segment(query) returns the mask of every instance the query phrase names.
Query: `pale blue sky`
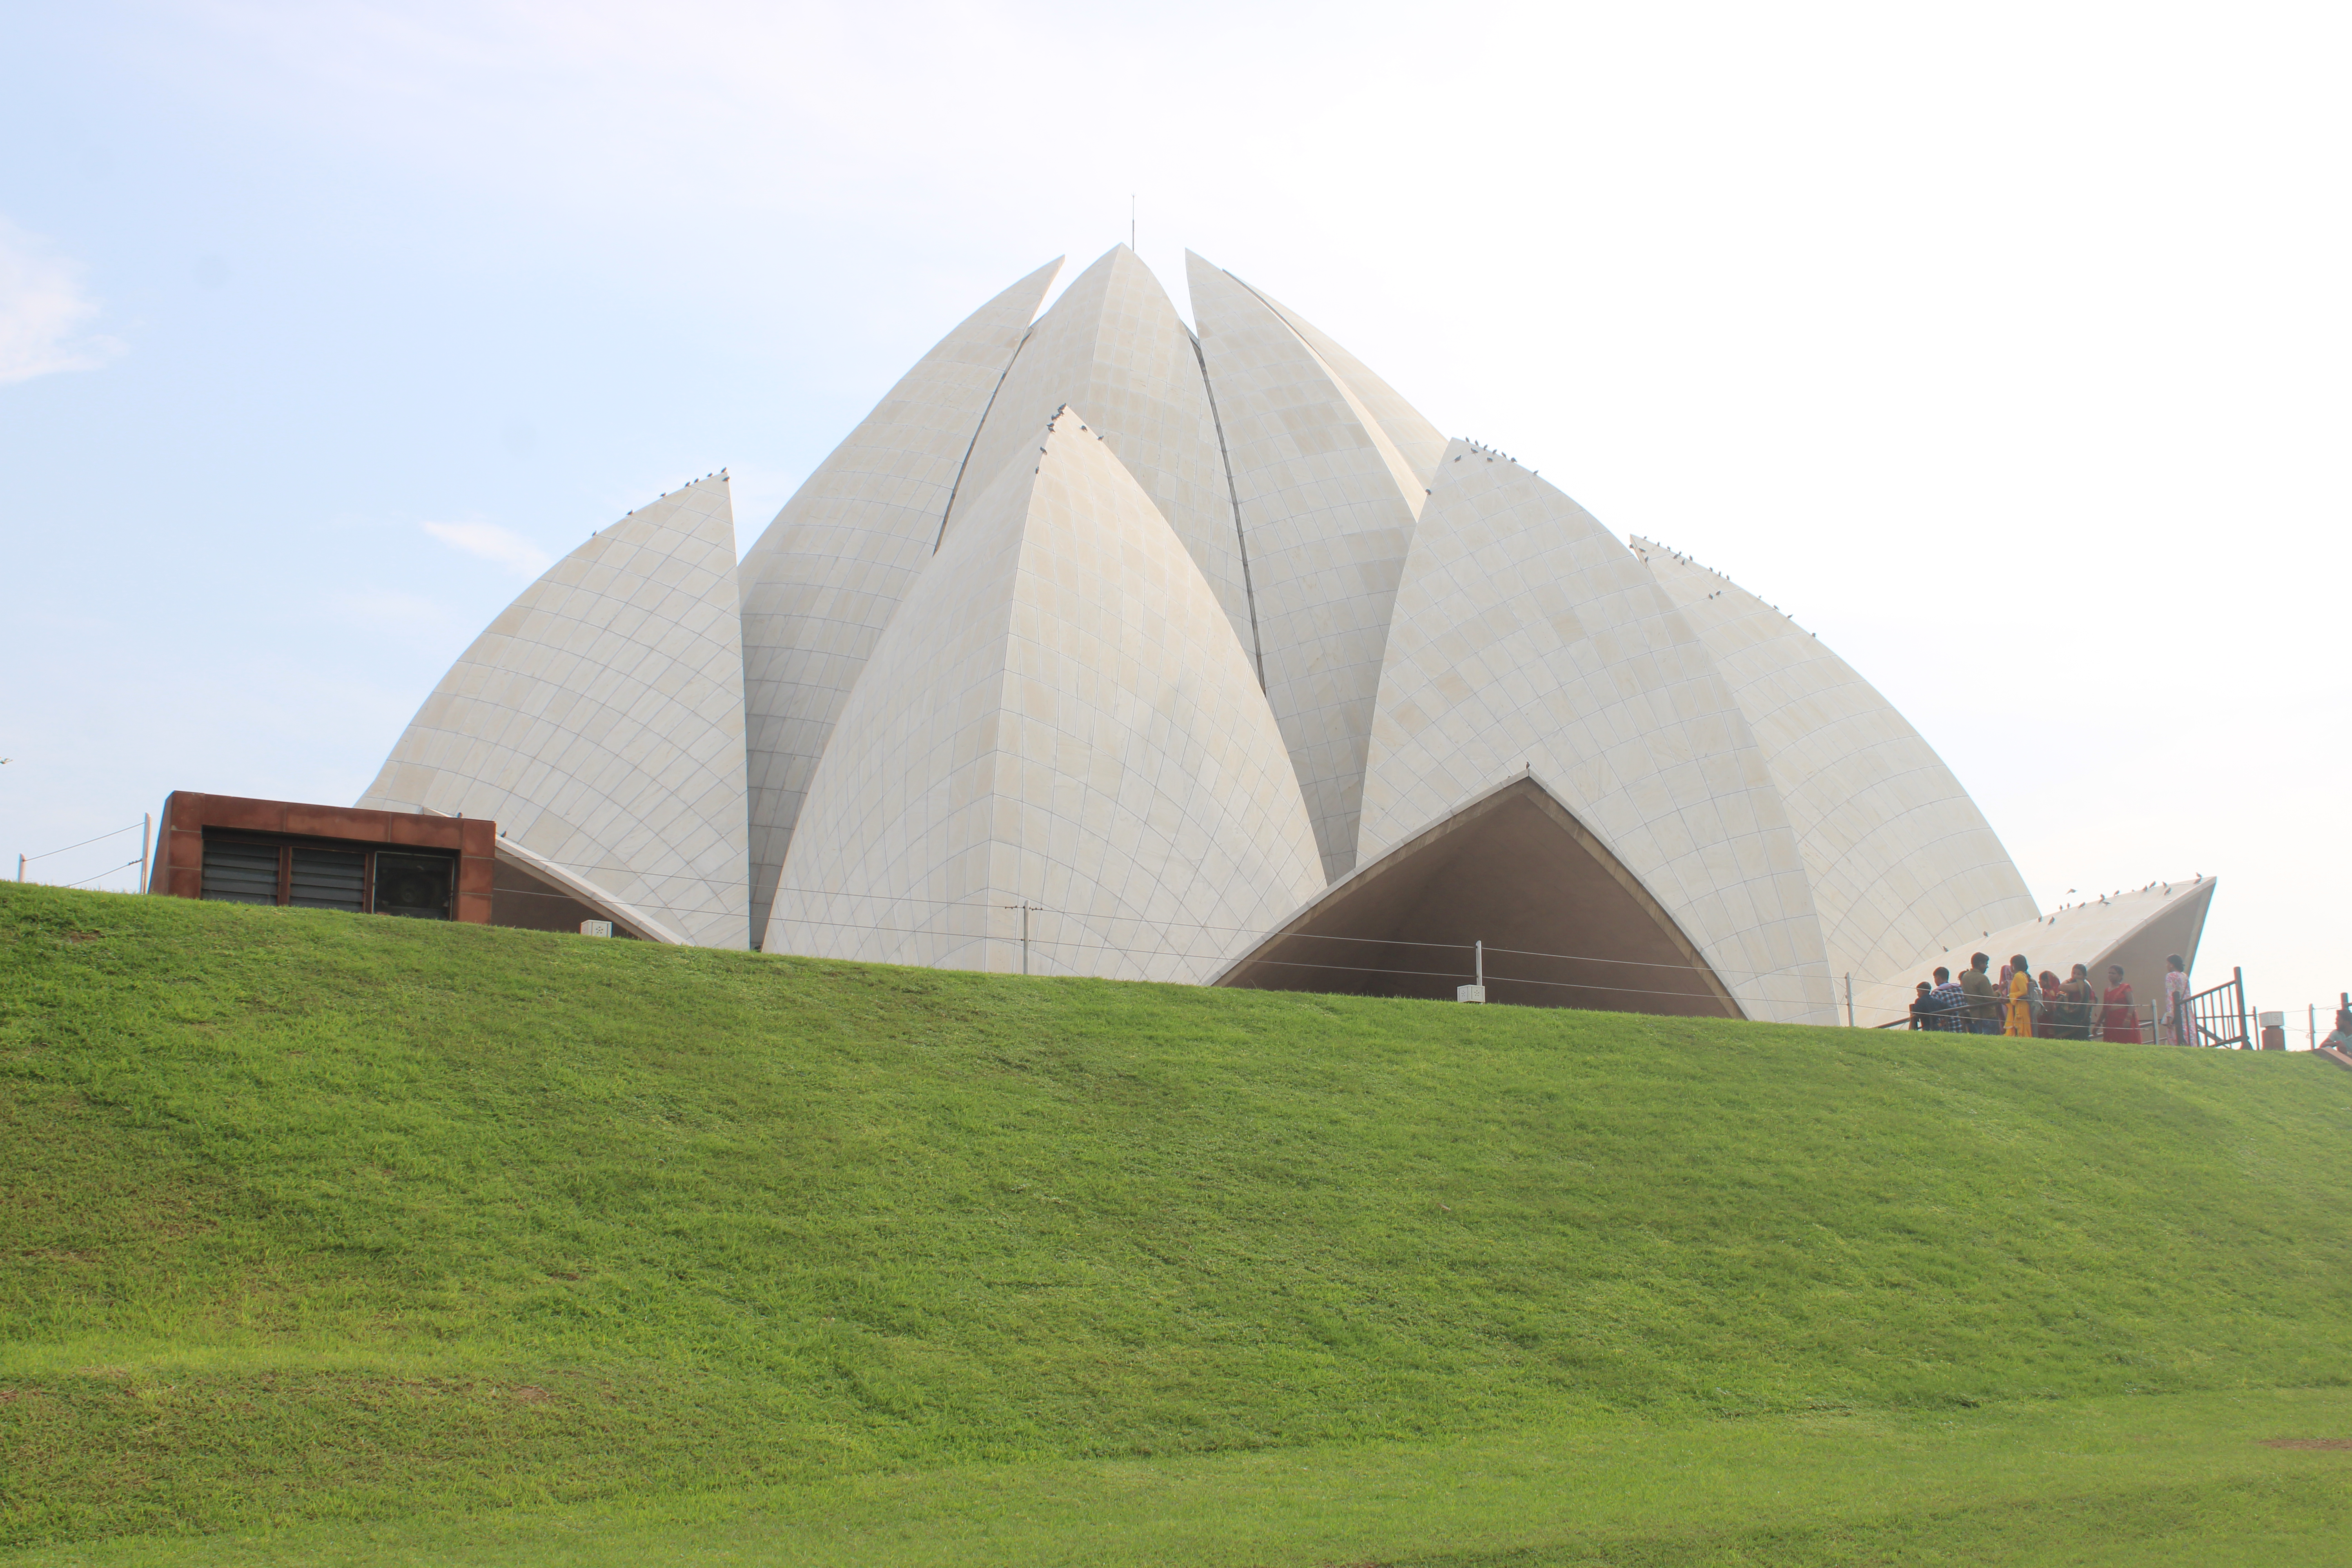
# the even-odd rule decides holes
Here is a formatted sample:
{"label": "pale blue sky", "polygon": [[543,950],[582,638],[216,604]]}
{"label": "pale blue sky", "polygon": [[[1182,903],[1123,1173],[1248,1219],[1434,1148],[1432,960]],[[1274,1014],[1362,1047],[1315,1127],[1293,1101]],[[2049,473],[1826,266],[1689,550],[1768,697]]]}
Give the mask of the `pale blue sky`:
{"label": "pale blue sky", "polygon": [[[2352,984],[2343,912],[2347,478],[2347,32],[2338,8],[2316,5],[1492,6],[1211,5],[1169,7],[225,4],[0,6],[0,851],[37,853],[134,819],[175,787],[334,801],[355,798],[438,673],[543,560],[680,480],[729,466],[745,548],[797,481],[933,340],[995,289],[1057,253],[1076,270],[1125,235],[1136,193],[1141,251],[1179,304],[1187,244],[1279,297],[1363,356],[1447,432],[1486,440],[1543,469],[1612,526],[1686,549],[1815,628],[1906,710],[1976,793],[2042,900],[2203,872],[2225,878],[2200,969],[2243,963],[2264,1005],[2295,1009]],[[58,882],[102,871],[113,842],[35,866]]]}

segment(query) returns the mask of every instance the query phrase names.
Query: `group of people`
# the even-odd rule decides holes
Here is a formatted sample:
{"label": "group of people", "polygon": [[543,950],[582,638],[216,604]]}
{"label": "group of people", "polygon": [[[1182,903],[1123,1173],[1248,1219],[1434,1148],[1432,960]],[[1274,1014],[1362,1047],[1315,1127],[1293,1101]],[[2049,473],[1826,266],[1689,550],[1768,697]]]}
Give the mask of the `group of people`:
{"label": "group of people", "polygon": [[[2140,1043],[2145,1039],[2141,1016],[2122,965],[2108,964],[2104,992],[2095,984],[2084,964],[2074,964],[2071,977],[2063,981],[2050,969],[2034,975],[2025,955],[2016,954],[1993,976],[1989,954],[1978,952],[1957,981],[1944,966],[1935,969],[1933,982],[1921,981],[1909,1012],[1912,1029],[2058,1039]],[[2189,992],[2185,963],[2179,955],[2168,957],[2164,1003],[2158,1026],[2163,1044],[2195,1044],[2188,1006]]]}

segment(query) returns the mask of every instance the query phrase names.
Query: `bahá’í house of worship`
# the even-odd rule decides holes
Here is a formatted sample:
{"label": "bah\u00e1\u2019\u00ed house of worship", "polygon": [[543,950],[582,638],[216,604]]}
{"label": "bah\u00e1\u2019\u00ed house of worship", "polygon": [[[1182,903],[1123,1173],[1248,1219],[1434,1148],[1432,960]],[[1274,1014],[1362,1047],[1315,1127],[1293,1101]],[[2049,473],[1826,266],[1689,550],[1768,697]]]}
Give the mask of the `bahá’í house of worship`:
{"label": "bah\u00e1\u2019\u00ed house of worship", "polygon": [[1481,966],[1494,1001],[1824,1023],[1896,1016],[1929,965],[2021,950],[2041,968],[2122,959],[2151,994],[2168,951],[2193,954],[2214,881],[2162,885],[2043,916],[1983,815],[1913,726],[1816,637],[1728,580],[1664,547],[1616,539],[1559,489],[1496,451],[1444,435],[1368,367],[1286,305],[1195,256],[1187,258],[1194,331],[1125,246],[1096,261],[1037,317],[1058,262],[1017,281],[947,334],[825,459],[739,562],[725,473],[703,478],[599,530],[522,593],[459,658],[400,737],[361,806],[496,819],[499,857],[644,939],[898,963],[1447,998]]}

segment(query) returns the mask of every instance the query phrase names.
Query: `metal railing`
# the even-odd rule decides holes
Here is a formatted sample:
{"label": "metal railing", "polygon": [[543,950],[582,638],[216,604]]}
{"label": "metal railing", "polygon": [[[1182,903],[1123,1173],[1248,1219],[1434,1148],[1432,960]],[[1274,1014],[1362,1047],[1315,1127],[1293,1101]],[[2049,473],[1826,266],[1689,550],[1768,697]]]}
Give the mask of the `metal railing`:
{"label": "metal railing", "polygon": [[2233,968],[2231,980],[2188,997],[2183,1006],[2186,1026],[2183,1039],[2164,1041],[2169,1043],[2253,1049],[2255,1043],[2250,1029],[2251,1016],[2246,1004],[2242,969]]}
{"label": "metal railing", "polygon": [[[2247,1002],[2242,968],[2232,967],[2231,980],[2188,996],[2181,1005],[2181,1037],[2176,1038],[2164,1002],[2135,1003],[2132,1009],[2140,1042],[2242,1049],[2259,1048],[2252,1026],[2257,1015]],[[1874,1027],[1922,1029],[1933,1032],[1969,1032],[1965,1019],[1944,1013],[1897,1017]],[[2105,1038],[2105,1023],[2110,1009],[2095,1000],[2089,1005],[2091,1021],[2081,1037],[2095,1040]],[[2038,1037],[2059,1037],[2046,1017],[2037,1016],[2035,1033]]]}
{"label": "metal railing", "polygon": [[[2085,1005],[2090,1010],[2089,1022],[2079,1026],[2055,1026],[2048,1016],[2037,1016],[2035,1022],[2035,1038],[2079,1038],[2095,1042],[2104,1039],[2108,1004],[2095,1000]],[[1907,1014],[1871,1026],[1880,1030],[1904,1029],[1924,1032],[1971,1033],[1968,1014],[1964,1013]],[[2158,1041],[2159,1008],[2154,1002],[2131,1005],[2139,1044]],[[2000,1011],[1997,1021],[2006,1021],[2007,1000],[1997,999]],[[2080,1036],[2056,1033],[2060,1026],[2082,1029]]]}

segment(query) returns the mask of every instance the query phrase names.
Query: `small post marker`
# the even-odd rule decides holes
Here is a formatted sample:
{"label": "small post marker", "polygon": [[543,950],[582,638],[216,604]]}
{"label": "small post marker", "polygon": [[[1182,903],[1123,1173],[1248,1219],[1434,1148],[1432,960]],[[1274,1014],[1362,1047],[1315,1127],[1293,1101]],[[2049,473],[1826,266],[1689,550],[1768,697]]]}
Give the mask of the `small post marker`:
{"label": "small post marker", "polygon": [[1486,1000],[1483,973],[1483,940],[1474,941],[1474,958],[1475,981],[1472,984],[1457,986],[1457,1002],[1466,1004],[1484,1004]]}
{"label": "small post marker", "polygon": [[613,934],[614,929],[612,921],[604,920],[586,920],[580,923],[580,933],[586,936],[610,938]]}

